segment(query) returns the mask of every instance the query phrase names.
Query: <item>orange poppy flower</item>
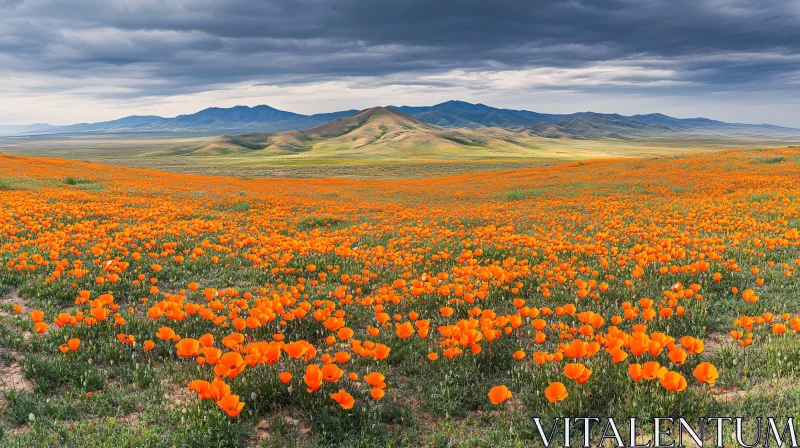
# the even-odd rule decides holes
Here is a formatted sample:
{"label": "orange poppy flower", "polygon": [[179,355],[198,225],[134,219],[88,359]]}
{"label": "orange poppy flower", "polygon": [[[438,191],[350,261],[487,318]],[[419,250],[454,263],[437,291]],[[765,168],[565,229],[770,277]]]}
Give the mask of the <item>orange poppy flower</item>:
{"label": "orange poppy flower", "polygon": [[370,393],[371,397],[375,400],[379,400],[384,397],[385,393],[383,389],[375,387],[377,388],[371,388]]}
{"label": "orange poppy flower", "polygon": [[702,362],[694,369],[693,374],[701,383],[707,383],[713,387],[716,381],[719,376],[718,372],[715,366],[708,362]]}
{"label": "orange poppy flower", "polygon": [[694,355],[702,353],[704,348],[704,344],[702,340],[689,336],[685,336],[679,339],[680,344],[684,347],[688,354]]}
{"label": "orange poppy flower", "polygon": [[39,310],[33,310],[30,314],[30,318],[33,323],[38,323],[42,321],[44,317],[44,312]]}
{"label": "orange poppy flower", "polygon": [[80,339],[76,338],[72,338],[68,340],[67,345],[70,350],[75,351],[79,348],[81,341]]}
{"label": "orange poppy flower", "polygon": [[298,359],[304,355],[308,350],[310,346],[309,342],[302,340],[292,342],[284,345],[283,348],[286,353],[293,359]]}
{"label": "orange poppy flower", "polygon": [[278,377],[280,381],[284,384],[288,384],[291,380],[293,375],[289,372],[284,371],[284,372],[279,373]]}
{"label": "orange poppy flower", "polygon": [[229,385],[219,379],[215,379],[215,380],[211,382],[208,390],[211,398],[215,400],[219,400],[221,398],[230,394],[231,390]]}
{"label": "orange poppy flower", "polygon": [[351,359],[351,355],[347,352],[339,351],[334,354],[334,357],[337,363],[341,364],[345,364],[346,363]]}
{"label": "orange poppy flower", "polygon": [[167,327],[160,327],[157,333],[156,332],[156,337],[157,337],[162,340],[172,340],[176,335],[174,331],[171,328]]}
{"label": "orange poppy flower", "polygon": [[575,363],[573,364],[568,364],[564,366],[564,376],[570,379],[574,380],[579,384],[586,384],[587,381],[589,381],[589,377],[592,376],[592,371],[582,364]]}
{"label": "orange poppy flower", "polygon": [[631,378],[636,382],[637,382],[644,378],[644,372],[641,364],[629,364],[628,369],[628,373]]}
{"label": "orange poppy flower", "polygon": [[687,357],[687,353],[683,350],[677,347],[676,347],[669,351],[668,356],[676,365],[681,365],[686,362]]}
{"label": "orange poppy flower", "polygon": [[369,385],[376,388],[385,388],[386,386],[385,379],[384,375],[379,372],[371,372],[371,373],[363,377],[364,381]]}
{"label": "orange poppy flower", "polygon": [[683,391],[687,386],[686,380],[680,373],[672,371],[667,371],[664,375],[659,377],[659,381],[664,388],[670,391],[676,392],[677,391]]}
{"label": "orange poppy flower", "polygon": [[345,372],[335,364],[327,364],[322,367],[321,371],[322,377],[324,381],[333,383],[338,382],[341,377]]}
{"label": "orange poppy flower", "polygon": [[212,347],[214,344],[214,337],[211,333],[207,333],[198,338],[198,340],[203,347]]}
{"label": "orange poppy flower", "polygon": [[504,385],[500,386],[495,386],[489,391],[488,396],[491,402],[495,405],[497,405],[513,397],[511,391]]}
{"label": "orange poppy flower", "polygon": [[579,339],[573,339],[563,352],[565,356],[570,358],[577,359],[585,357],[588,353],[587,348],[587,343]]}
{"label": "orange poppy flower", "polygon": [[205,362],[210,365],[214,366],[218,363],[222,355],[222,350],[212,347],[207,347],[202,349],[201,349],[203,354],[205,357]]}
{"label": "orange poppy flower", "polygon": [[615,364],[626,360],[628,356],[628,354],[623,350],[619,348],[617,348],[612,350],[610,354],[612,355],[612,360]]}
{"label": "orange poppy flower", "polygon": [[415,333],[415,330],[413,326],[410,322],[405,322],[401,324],[395,324],[396,328],[396,332],[397,336],[404,340],[406,339]]}
{"label": "orange poppy flower", "polygon": [[176,345],[176,352],[178,356],[185,358],[193,357],[200,353],[200,346],[199,342],[195,339],[189,338],[185,338],[178,341]]}
{"label": "orange poppy flower", "polygon": [[[237,375],[243,371],[246,365],[242,356],[237,352],[227,352],[220,357],[218,362],[214,368],[214,373],[220,377],[227,377],[232,379],[237,377]],[[218,349],[210,349],[214,351]]]}
{"label": "orange poppy flower", "polygon": [[321,370],[317,364],[309,364],[306,368],[304,376],[304,381],[308,388],[308,392],[312,392],[317,390],[321,387],[323,379]]}
{"label": "orange poppy flower", "polygon": [[563,383],[559,382],[552,382],[545,390],[545,397],[552,403],[558,402],[562,401],[568,397],[568,393],[566,388]]}
{"label": "orange poppy flower", "polygon": [[444,356],[449,359],[453,359],[463,353],[463,352],[460,348],[456,347],[451,347],[444,350],[443,353]]}
{"label": "orange poppy flower", "polygon": [[243,343],[245,339],[244,335],[240,333],[232,333],[222,339],[222,344],[227,348],[231,350],[236,350],[239,346],[239,345]]}
{"label": "orange poppy flower", "polygon": [[341,341],[346,341],[352,337],[354,333],[353,329],[346,327],[342,327],[344,328],[339,329],[337,333],[337,335]]}
{"label": "orange poppy flower", "polygon": [[572,363],[564,365],[563,374],[568,378],[575,380],[579,378],[584,374],[587,369],[585,365],[578,363]]}
{"label": "orange poppy flower", "polygon": [[227,395],[218,400],[216,403],[229,417],[237,417],[244,407],[244,403],[239,400],[239,395]]}
{"label": "orange poppy flower", "polygon": [[337,393],[330,394],[331,398],[332,398],[344,409],[351,409],[355,402],[354,398],[350,394],[346,392],[341,388]]}
{"label": "orange poppy flower", "polygon": [[188,389],[197,393],[200,398],[204,400],[211,398],[211,393],[210,389],[211,385],[208,381],[200,380],[191,380],[188,385]]}
{"label": "orange poppy flower", "polygon": [[390,347],[387,346],[383,344],[376,344],[374,350],[375,355],[374,355],[376,359],[381,360],[386,359],[391,351]]}
{"label": "orange poppy flower", "polygon": [[642,366],[642,370],[645,380],[652,380],[658,378],[662,378],[667,371],[666,367],[662,367],[658,362],[652,361],[648,361]]}

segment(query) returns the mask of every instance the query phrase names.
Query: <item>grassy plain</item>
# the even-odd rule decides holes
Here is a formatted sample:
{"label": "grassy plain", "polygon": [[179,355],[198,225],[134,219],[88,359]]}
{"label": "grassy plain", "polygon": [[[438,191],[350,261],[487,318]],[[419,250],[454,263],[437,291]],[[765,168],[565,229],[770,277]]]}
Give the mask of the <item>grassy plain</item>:
{"label": "grassy plain", "polygon": [[141,134],[119,135],[79,135],[56,136],[0,137],[0,153],[59,158],[184,173],[255,177],[345,177],[382,179],[393,178],[418,178],[476,172],[547,166],[563,161],[617,158],[644,157],[701,153],[723,149],[747,149],[757,147],[783,146],[800,142],[741,139],[697,138],[634,140],[581,140],[534,138],[536,149],[501,152],[479,148],[460,149],[442,155],[434,151],[425,155],[378,151],[360,152],[356,147],[345,150],[326,149],[288,154],[273,154],[257,150],[245,152],[213,154],[196,151],[205,146],[213,139],[202,137],[159,135],[145,136]]}

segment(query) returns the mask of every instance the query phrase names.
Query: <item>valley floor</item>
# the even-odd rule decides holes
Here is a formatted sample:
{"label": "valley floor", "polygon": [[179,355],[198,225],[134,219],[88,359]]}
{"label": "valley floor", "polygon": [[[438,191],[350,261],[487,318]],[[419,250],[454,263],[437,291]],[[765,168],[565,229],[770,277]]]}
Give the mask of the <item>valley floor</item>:
{"label": "valley floor", "polygon": [[537,139],[535,149],[499,153],[479,148],[441,154],[384,154],[372,151],[361,153],[354,149],[340,151],[332,150],[276,155],[257,150],[236,153],[212,155],[195,152],[196,148],[204,146],[212,137],[128,134],[77,134],[65,135],[19,137],[0,137],[0,153],[59,158],[190,174],[279,178],[286,177],[315,178],[334,177],[387,179],[436,177],[466,173],[546,166],[566,161],[617,158],[655,157],[702,153],[726,149],[748,149],[760,147],[779,147],[800,142],[774,141],[729,138],[694,138],[638,140],[601,140]]}

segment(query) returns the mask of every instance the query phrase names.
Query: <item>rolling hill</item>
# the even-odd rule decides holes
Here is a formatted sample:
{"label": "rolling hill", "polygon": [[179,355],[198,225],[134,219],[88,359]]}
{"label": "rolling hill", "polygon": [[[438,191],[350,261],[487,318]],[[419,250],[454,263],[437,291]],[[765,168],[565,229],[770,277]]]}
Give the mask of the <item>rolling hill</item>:
{"label": "rolling hill", "polygon": [[336,119],[320,126],[305,130],[273,133],[251,133],[239,135],[224,135],[192,149],[191,154],[201,155],[257,152],[261,154],[278,155],[288,155],[312,152],[316,155],[329,155],[352,156],[358,154],[382,158],[390,157],[409,157],[446,156],[449,152],[461,155],[472,150],[484,154],[488,151],[499,156],[514,153],[522,154],[539,149],[528,136],[499,128],[485,128],[480,132],[468,129],[449,129],[430,124],[390,107],[374,107],[346,117]]}
{"label": "rolling hill", "polygon": [[[553,147],[553,141],[615,141],[687,139],[710,138],[722,133],[749,135],[752,130],[746,126],[739,127],[706,119],[681,120],[658,114],[630,117],[614,114],[583,113],[566,116],[555,121],[542,121],[514,130],[499,126],[471,125],[472,129],[467,127],[456,128],[439,126],[422,120],[430,119],[432,110],[419,111],[412,108],[404,108],[408,112],[417,112],[414,116],[392,107],[376,107],[337,119],[310,129],[263,133],[227,134],[196,146],[181,149],[181,154],[206,155],[224,155],[228,154],[318,157],[362,157],[366,158],[421,157],[497,157],[538,156],[543,147]],[[483,105],[471,105],[472,112],[463,114],[474,119],[488,120],[487,125],[501,121],[500,114],[489,111]],[[794,135],[795,141],[800,141],[800,131],[783,128],[774,129],[751,126],[766,134],[772,133],[774,138]],[[451,103],[440,109],[453,111],[461,105]],[[517,114],[514,127],[520,127],[523,114]],[[457,123],[451,116],[445,123]],[[504,126],[510,126],[510,121],[504,121]]]}

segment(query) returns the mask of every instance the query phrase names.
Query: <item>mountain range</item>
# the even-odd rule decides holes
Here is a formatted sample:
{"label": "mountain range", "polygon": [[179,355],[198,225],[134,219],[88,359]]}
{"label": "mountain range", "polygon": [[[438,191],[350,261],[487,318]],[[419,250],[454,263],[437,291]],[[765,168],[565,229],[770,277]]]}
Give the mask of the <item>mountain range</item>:
{"label": "mountain range", "polygon": [[539,149],[527,135],[497,127],[476,129],[461,128],[457,129],[443,127],[424,122],[413,116],[391,107],[374,107],[356,114],[336,119],[315,128],[274,133],[252,133],[236,135],[224,135],[190,149],[190,153],[213,155],[257,152],[272,155],[288,155],[304,153],[348,155],[368,153],[380,157],[423,157],[435,155],[462,154],[464,150],[475,152],[479,150],[490,151],[497,156],[506,153],[518,154]]}
{"label": "mountain range", "polygon": [[[448,109],[433,109],[376,107],[330,121],[314,128],[270,133],[252,133],[223,135],[193,146],[180,147],[171,155],[205,155],[290,156],[295,159],[314,159],[346,158],[363,160],[372,159],[413,159],[436,158],[449,159],[491,157],[497,158],[540,157],[552,148],[553,139],[592,140],[613,140],[696,139],[708,138],[724,129],[725,135],[753,138],[760,134],[764,140],[780,138],[790,142],[800,141],[800,131],[783,128],[735,125],[702,119],[681,120],[661,115],[642,116],[641,120],[614,114],[575,114],[561,118],[544,117],[554,121],[540,121],[525,127],[523,119],[532,117],[518,111],[504,114],[479,107],[456,109],[447,104]],[[426,122],[434,117],[437,124]]]}
{"label": "mountain range", "polygon": [[359,111],[354,110],[308,115],[297,114],[276,109],[266,105],[254,106],[256,107],[238,106],[227,108],[208,108],[194,114],[182,115],[172,118],[165,118],[158,116],[130,116],[111,121],[58,126],[43,124],[16,126],[0,126],[0,135],[62,134],[85,133],[144,133],[167,134],[212,135],[234,132],[276,132],[293,129],[301,129],[314,127],[340,117],[351,115]]}
{"label": "mountain range", "polygon": [[[714,135],[722,137],[744,136],[793,137],[800,135],[800,130],[776,126],[729,123],[703,118],[679,119],[656,113],[652,114],[628,116],[587,112],[568,114],[550,114],[521,110],[504,109],[460,101],[449,101],[432,106],[418,107],[404,106],[366,109],[382,114],[392,111],[402,114],[405,124],[412,123],[417,128],[441,138],[458,128],[457,138],[485,140],[495,138],[492,134],[502,134],[513,139],[517,136],[533,136],[558,139],[625,139],[679,135]],[[20,126],[0,126],[0,135],[20,135],[98,133],[102,134],[131,133],[171,134],[209,136],[224,134],[273,134],[285,131],[306,131],[265,138],[260,144],[269,143],[276,148],[303,147],[310,140],[316,140],[325,133],[325,126],[336,127],[339,120],[350,117],[365,117],[364,111],[351,110],[310,115],[297,114],[262,105],[257,107],[208,108],[196,113],[169,118],[154,116],[131,116],[111,121],[58,126],[39,124]],[[382,123],[395,130],[392,123]]]}

